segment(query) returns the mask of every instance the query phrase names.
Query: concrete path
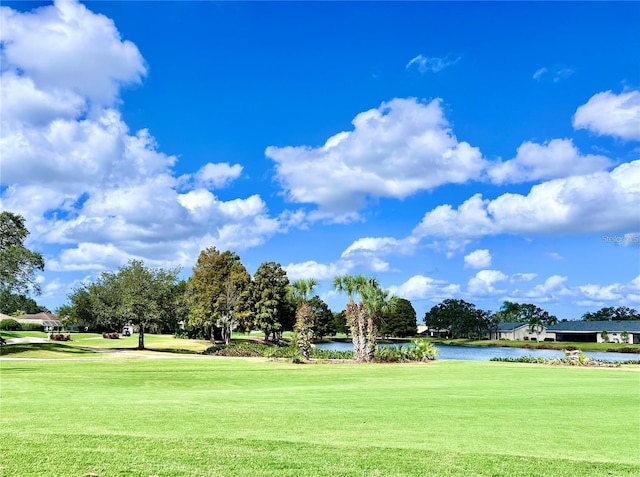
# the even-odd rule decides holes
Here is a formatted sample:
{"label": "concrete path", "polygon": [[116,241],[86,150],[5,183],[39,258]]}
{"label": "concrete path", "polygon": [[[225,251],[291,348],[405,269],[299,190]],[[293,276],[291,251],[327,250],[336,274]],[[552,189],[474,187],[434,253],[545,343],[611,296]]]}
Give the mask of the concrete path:
{"label": "concrete path", "polygon": [[10,338],[6,339],[6,344],[8,345],[12,344],[27,343],[46,343],[50,340],[44,338],[34,337],[23,337],[21,338]]}

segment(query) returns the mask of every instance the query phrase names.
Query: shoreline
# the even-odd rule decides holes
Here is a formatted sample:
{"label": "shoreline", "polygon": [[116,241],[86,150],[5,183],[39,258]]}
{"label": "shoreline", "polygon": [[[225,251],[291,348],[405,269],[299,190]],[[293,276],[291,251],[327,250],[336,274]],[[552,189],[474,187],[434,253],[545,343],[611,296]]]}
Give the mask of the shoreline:
{"label": "shoreline", "polygon": [[[601,352],[608,352],[640,354],[640,344],[595,343],[587,342],[538,342],[524,341],[490,340],[452,339],[431,338],[418,336],[410,338],[389,338],[379,339],[377,343],[409,343],[414,339],[424,339],[434,344],[440,344],[450,346],[465,346],[488,347],[534,349],[567,350],[575,350]],[[351,338],[337,337],[317,341],[318,343],[335,342],[351,342]]]}

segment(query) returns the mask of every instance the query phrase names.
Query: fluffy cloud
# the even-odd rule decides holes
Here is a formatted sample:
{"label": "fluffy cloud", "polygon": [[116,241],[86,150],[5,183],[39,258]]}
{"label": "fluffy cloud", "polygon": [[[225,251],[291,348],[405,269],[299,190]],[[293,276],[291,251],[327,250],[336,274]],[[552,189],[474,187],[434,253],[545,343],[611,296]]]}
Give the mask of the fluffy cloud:
{"label": "fluffy cloud", "polygon": [[479,249],[470,253],[464,257],[465,268],[485,268],[490,266],[492,257],[488,249]]}
{"label": "fluffy cloud", "polygon": [[426,214],[421,223],[413,230],[413,235],[417,240],[427,236],[440,237],[479,237],[487,235],[508,234],[607,233],[640,231],[640,215],[637,207],[640,202],[640,184],[636,179],[640,174],[640,160],[620,165],[612,171],[553,180],[533,186],[528,195],[504,194],[493,200],[483,199],[480,194],[476,194],[455,209],[450,205],[441,205]]}
{"label": "fluffy cloud", "polygon": [[472,295],[494,295],[500,293],[504,293],[504,290],[499,290],[494,287],[496,283],[507,280],[508,276],[497,270],[482,270],[477,272],[475,276],[470,279],[468,283],[468,292]]}
{"label": "fluffy cloud", "polygon": [[518,148],[516,157],[510,161],[494,164],[487,173],[494,183],[511,183],[527,181],[536,181],[542,179],[550,179],[590,173],[606,169],[611,165],[611,161],[604,156],[592,155],[581,156],[571,139],[555,139],[542,145],[530,142],[525,142]]}
{"label": "fluffy cloud", "polygon": [[445,286],[446,282],[421,275],[416,275],[411,277],[401,285],[389,287],[390,293],[409,300],[416,299],[430,299],[437,300],[451,297],[450,292],[455,291],[459,291],[459,287],[454,284],[452,289],[450,285]]}
{"label": "fluffy cloud", "polygon": [[577,109],[573,119],[573,125],[575,129],[587,129],[599,135],[608,135],[628,140],[640,140],[640,90],[629,91],[616,95],[610,90],[593,95],[588,102]]}
{"label": "fluffy cloud", "polygon": [[575,303],[579,305],[590,304],[587,306],[614,306],[625,305],[637,308],[640,304],[640,274],[628,283],[615,283],[607,285],[591,284],[582,285],[577,287],[577,291],[583,297]]}
{"label": "fluffy cloud", "polygon": [[359,255],[371,256],[377,254],[387,255],[393,253],[404,253],[408,252],[412,245],[406,241],[396,239],[388,237],[374,238],[376,237],[365,237],[357,240],[353,243],[342,253],[341,258],[347,258]]}
{"label": "fluffy cloud", "polygon": [[542,302],[556,299],[560,295],[572,294],[564,285],[567,279],[567,276],[552,275],[546,279],[544,283],[537,285],[532,289],[524,293],[523,296],[529,299],[537,300],[538,302]]}
{"label": "fluffy cloud", "polygon": [[199,170],[195,175],[197,183],[209,188],[222,188],[232,181],[238,178],[244,168],[239,164],[231,165],[227,163],[208,163]]}
{"label": "fluffy cloud", "polygon": [[330,218],[336,221],[353,220],[369,198],[378,197],[404,198],[422,190],[428,190],[447,183],[463,183],[479,177],[485,166],[480,151],[465,142],[459,142],[453,134],[444,115],[439,98],[425,105],[413,99],[394,99],[374,109],[360,113],[352,121],[354,130],[333,135],[322,147],[267,147],[265,155],[276,162],[277,176],[290,201],[317,204],[316,218]]}
{"label": "fluffy cloud", "polygon": [[139,258],[154,266],[191,264],[202,248],[212,245],[239,250],[261,244],[268,237],[304,220],[296,213],[283,214],[282,219],[269,217],[265,202],[258,195],[222,201],[209,190],[223,187],[243,173],[241,164],[209,163],[193,174],[177,178],[172,169],[178,158],[159,151],[154,138],[146,128],[132,133],[118,110],[120,89],[123,85],[140,82],[146,71],[143,58],[134,44],[121,38],[112,21],[73,1],[60,1],[27,13],[20,13],[6,7],[1,9],[2,71],[1,75],[0,146],[2,153],[2,207],[25,215],[34,241],[57,245],[55,255],[47,257],[47,269],[62,271],[114,269],[131,258]]}
{"label": "fluffy cloud", "polygon": [[518,273],[513,275],[509,278],[511,283],[522,281],[530,281],[536,278],[538,274],[534,273]]}
{"label": "fluffy cloud", "polygon": [[408,69],[413,68],[417,68],[420,73],[423,74],[429,72],[437,73],[448,67],[456,64],[461,58],[450,59],[449,57],[442,58],[438,57],[427,57],[421,54],[419,54],[408,62],[405,68]]}
{"label": "fluffy cloud", "polygon": [[112,104],[118,96],[120,84],[139,82],[146,72],[143,58],[135,45],[128,41],[122,41],[113,21],[102,15],[95,14],[76,1],[58,0],[51,6],[39,8],[30,13],[20,13],[5,7],[0,10],[2,28],[0,38],[3,44],[3,69],[19,71],[36,85],[38,89],[51,92],[69,90],[94,102],[104,105]]}
{"label": "fluffy cloud", "polygon": [[312,260],[296,264],[292,263],[282,267],[286,270],[289,280],[305,279],[314,278],[318,280],[330,280],[337,276],[345,274],[349,272],[350,267],[348,262],[323,264],[322,264]]}

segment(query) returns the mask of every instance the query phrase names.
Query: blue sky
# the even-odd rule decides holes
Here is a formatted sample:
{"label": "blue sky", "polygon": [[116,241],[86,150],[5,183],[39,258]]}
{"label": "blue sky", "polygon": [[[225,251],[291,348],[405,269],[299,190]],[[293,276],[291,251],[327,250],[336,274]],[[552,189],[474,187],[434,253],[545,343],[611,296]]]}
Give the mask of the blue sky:
{"label": "blue sky", "polygon": [[320,280],[319,294],[338,312],[346,300],[331,291],[331,277],[345,273],[375,274],[383,286],[412,301],[419,317],[444,298],[460,298],[496,311],[504,300],[534,303],[563,318],[575,318],[604,306],[640,306],[640,58],[638,51],[640,4],[633,2],[493,2],[374,2],[87,2],[2,2],[0,175],[2,208],[24,215],[31,233],[28,246],[43,252],[48,263],[40,279],[44,293],[37,301],[55,310],[74,286],[136,258],[151,266],[180,267],[187,278],[201,249],[210,246],[236,251],[252,274],[263,260],[282,263],[291,279],[314,277]]}

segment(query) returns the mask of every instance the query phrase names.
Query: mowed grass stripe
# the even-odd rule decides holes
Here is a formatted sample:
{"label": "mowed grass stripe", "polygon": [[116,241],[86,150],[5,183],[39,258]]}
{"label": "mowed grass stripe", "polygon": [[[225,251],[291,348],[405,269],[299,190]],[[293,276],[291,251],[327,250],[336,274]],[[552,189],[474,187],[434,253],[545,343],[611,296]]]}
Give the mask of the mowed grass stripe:
{"label": "mowed grass stripe", "polygon": [[[341,364],[299,365],[243,359],[136,359],[97,361],[2,361],[0,394],[3,443],[4,475],[79,475],[48,459],[56,472],[16,474],[14,468],[48,457],[48,443],[63,452],[81,452],[75,460],[84,473],[93,460],[94,447],[83,449],[81,442],[94,442],[114,459],[130,444],[126,462],[144,461],[152,471],[147,474],[117,473],[107,460],[100,475],[202,475],[370,475],[379,470],[385,475],[551,475],[640,475],[638,425],[640,421],[640,374],[637,368],[605,369],[562,368],[518,364],[445,361],[411,365],[363,365]],[[245,463],[236,471],[234,458],[224,465],[226,452]],[[435,462],[437,470],[420,474],[420,466]],[[198,450],[197,457],[176,447]]]}
{"label": "mowed grass stripe", "polygon": [[[8,446],[2,450],[3,459],[2,476],[34,476],[55,475],[60,477],[95,474],[102,477],[115,476],[398,476],[548,476],[638,476],[637,466],[627,464],[577,461],[559,456],[553,459],[541,459],[535,456],[520,456],[459,452],[445,453],[430,449],[415,450],[389,447],[322,445],[275,440],[217,439],[143,439],[127,436],[98,436],[61,434],[31,435],[7,433]],[[46,448],[55,450],[42,452]]]}

